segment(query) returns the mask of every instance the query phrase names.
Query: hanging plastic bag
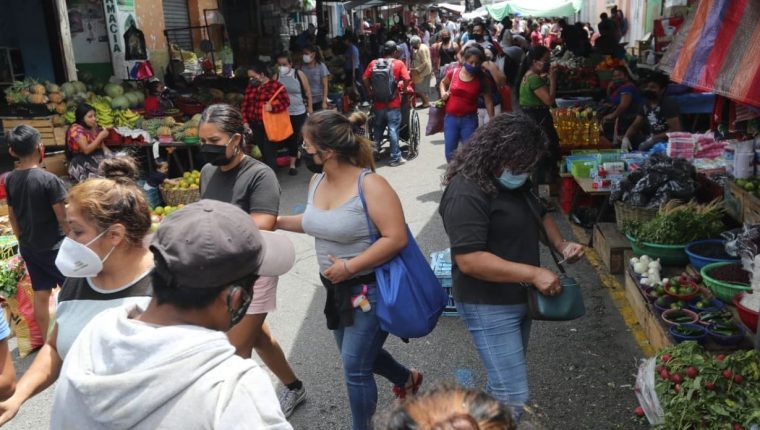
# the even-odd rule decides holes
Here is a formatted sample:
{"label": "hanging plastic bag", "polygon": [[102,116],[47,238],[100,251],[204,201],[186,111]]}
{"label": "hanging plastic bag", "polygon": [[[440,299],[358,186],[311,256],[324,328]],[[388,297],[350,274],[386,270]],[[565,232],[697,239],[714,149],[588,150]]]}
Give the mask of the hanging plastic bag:
{"label": "hanging plastic bag", "polygon": [[656,391],[655,371],[656,369],[656,358],[650,358],[641,360],[636,379],[635,390],[635,394],[644,412],[647,419],[651,425],[660,425],[664,423],[664,412],[657,396]]}
{"label": "hanging plastic bag", "polygon": [[137,80],[143,80],[151,78],[155,75],[150,61],[145,61],[139,64],[137,74]]}
{"label": "hanging plastic bag", "polygon": [[17,284],[17,289],[15,295],[6,299],[8,307],[8,317],[11,328],[17,339],[17,345],[19,353],[19,357],[23,358],[43,345],[42,333],[35,320],[33,305],[34,292],[32,289],[30,275],[26,271]]}

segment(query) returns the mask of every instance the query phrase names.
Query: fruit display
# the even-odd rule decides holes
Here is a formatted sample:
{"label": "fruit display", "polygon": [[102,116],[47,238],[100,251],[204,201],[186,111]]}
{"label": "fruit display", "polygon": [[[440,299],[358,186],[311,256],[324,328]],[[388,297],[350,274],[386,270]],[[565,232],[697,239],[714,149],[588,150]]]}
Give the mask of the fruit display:
{"label": "fruit display", "polygon": [[634,221],[625,225],[624,233],[640,242],[671,245],[684,244],[699,240],[715,237],[726,229],[722,220],[724,211],[722,203],[716,200],[706,205],[701,205],[694,202],[683,204],[678,202],[665,205],[656,217],[646,222]]}
{"label": "fruit display", "polygon": [[552,114],[555,128],[559,136],[561,146],[586,147],[591,147],[598,146],[601,130],[599,122],[596,116],[596,112],[590,107],[572,107],[570,108],[557,108],[552,110]]}
{"label": "fruit display", "polygon": [[182,177],[168,180],[161,186],[166,189],[173,190],[199,189],[200,179],[200,172],[196,170],[191,171],[193,172],[185,172]]}
{"label": "fruit display", "polygon": [[735,184],[740,187],[746,191],[752,194],[756,197],[760,198],[760,177],[752,177],[754,178],[740,179],[736,179]]}
{"label": "fruit display", "polygon": [[[640,368],[636,383],[636,393],[641,405],[641,410],[636,412],[639,416],[646,415],[657,428],[678,429],[748,429],[760,421],[760,354],[756,351],[739,351],[729,354],[711,354],[695,342],[684,342],[675,346],[663,349],[653,358],[644,361]],[[654,407],[653,399],[659,403],[660,408]]]}
{"label": "fruit display", "polygon": [[150,210],[151,220],[151,227],[150,232],[153,233],[156,231],[159,225],[163,220],[166,217],[170,215],[176,211],[183,208],[184,204],[180,204],[176,206],[158,206]]}
{"label": "fruit display", "polygon": [[612,71],[617,67],[626,66],[626,62],[621,59],[616,59],[608,55],[596,66],[596,71]]}

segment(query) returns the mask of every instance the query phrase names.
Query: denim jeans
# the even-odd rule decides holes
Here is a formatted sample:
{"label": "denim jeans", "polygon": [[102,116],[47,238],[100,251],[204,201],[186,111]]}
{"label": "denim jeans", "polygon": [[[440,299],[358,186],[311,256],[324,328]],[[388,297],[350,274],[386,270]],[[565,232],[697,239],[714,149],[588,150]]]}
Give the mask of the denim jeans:
{"label": "denim jeans", "polygon": [[527,315],[527,304],[511,305],[496,305],[463,303],[457,302],[457,309],[471,334],[476,348],[487,371],[487,382],[486,391],[511,408],[514,419],[519,420],[522,415],[529,396],[526,356],[531,324],[531,320]]}
{"label": "denim jeans", "polygon": [[401,110],[398,108],[394,109],[379,109],[375,110],[375,117],[374,122],[375,128],[374,132],[375,144],[378,151],[381,146],[386,126],[387,125],[389,131],[388,135],[390,143],[390,153],[391,161],[398,161],[401,157],[401,152],[399,144],[399,130],[401,123]]}
{"label": "denim jeans", "polygon": [[[398,362],[382,347],[389,333],[381,331],[376,314],[377,289],[375,285],[369,285],[367,296],[373,309],[365,313],[359,308],[354,309],[353,326],[343,327],[333,331],[335,336],[341,357],[352,416],[352,430],[369,430],[371,419],[376,409],[378,395],[374,374],[381,375],[397,386],[405,386],[410,374],[409,370]],[[362,290],[362,286],[356,286],[352,288],[352,295],[359,295]]]}
{"label": "denim jeans", "polygon": [[457,116],[446,114],[444,120],[445,157],[448,162],[460,144],[465,144],[478,126],[478,116],[476,112],[472,114],[463,116]]}

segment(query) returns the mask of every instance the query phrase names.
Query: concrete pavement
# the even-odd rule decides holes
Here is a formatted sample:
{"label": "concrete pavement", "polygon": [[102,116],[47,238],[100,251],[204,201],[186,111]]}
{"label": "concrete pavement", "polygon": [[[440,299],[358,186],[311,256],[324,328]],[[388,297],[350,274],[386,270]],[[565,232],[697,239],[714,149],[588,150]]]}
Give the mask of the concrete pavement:
{"label": "concrete pavement", "polygon": [[[591,266],[585,260],[569,269],[583,287],[588,316],[572,322],[534,322],[528,353],[531,393],[531,412],[523,428],[568,429],[633,429],[642,427],[631,419],[636,402],[632,389],[637,360],[643,355]],[[279,280],[278,309],[268,319],[273,332],[283,347],[293,367],[306,386],[309,396],[290,420],[296,429],[332,430],[350,428],[350,414],[338,355],[332,335],[326,328],[322,312],[324,293],[319,281],[312,239],[304,235],[289,234],[297,250],[297,263],[292,271]],[[442,191],[440,183],[445,167],[443,152],[443,135],[422,138],[420,157],[400,167],[386,167],[387,159],[382,160],[378,172],[387,178],[400,196],[408,223],[425,255],[449,246],[437,210]],[[423,339],[414,339],[408,345],[392,337],[385,345],[400,362],[425,372],[423,388],[437,381],[455,381],[474,387],[484,387],[485,374],[463,323],[456,317],[442,317],[434,333]],[[43,429],[48,427],[53,391],[49,389],[27,403],[6,429]],[[281,214],[300,212],[305,205],[309,172],[301,167],[299,176],[291,177],[279,171],[282,188]],[[377,377],[379,396],[378,410],[382,411],[392,405],[391,384]],[[563,217],[557,214],[565,237],[571,237],[570,229]],[[24,371],[31,361],[29,357],[16,365],[19,371]],[[427,116],[426,111],[419,111],[424,132]],[[544,249],[543,262],[551,261]]]}

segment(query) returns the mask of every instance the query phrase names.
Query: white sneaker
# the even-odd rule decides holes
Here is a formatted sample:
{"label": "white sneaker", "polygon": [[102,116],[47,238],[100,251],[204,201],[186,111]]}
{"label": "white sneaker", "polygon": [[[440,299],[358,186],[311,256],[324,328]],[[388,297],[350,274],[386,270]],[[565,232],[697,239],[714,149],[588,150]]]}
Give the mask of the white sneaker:
{"label": "white sneaker", "polygon": [[390,167],[396,167],[404,164],[408,161],[405,158],[401,157],[397,160],[392,160],[389,164]]}
{"label": "white sneaker", "polygon": [[296,390],[291,390],[286,387],[279,397],[279,401],[282,410],[286,418],[289,418],[293,413],[297,406],[301,404],[305,400],[306,396],[306,391],[304,385],[300,389]]}

